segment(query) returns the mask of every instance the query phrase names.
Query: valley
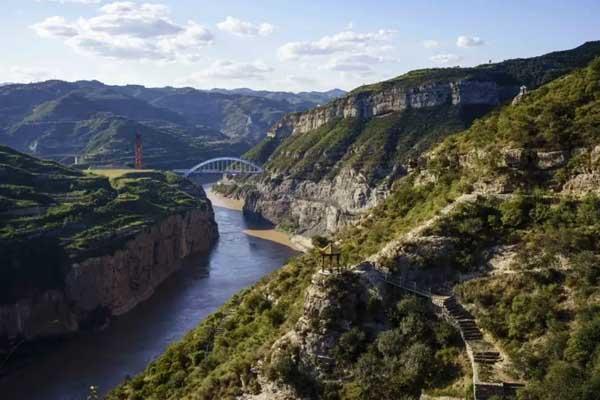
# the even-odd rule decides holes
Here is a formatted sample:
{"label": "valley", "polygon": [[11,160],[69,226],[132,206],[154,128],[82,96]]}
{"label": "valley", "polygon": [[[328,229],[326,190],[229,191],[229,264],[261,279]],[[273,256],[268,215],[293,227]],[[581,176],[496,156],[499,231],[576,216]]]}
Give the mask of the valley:
{"label": "valley", "polygon": [[[162,283],[150,298],[128,313],[111,321],[110,325],[104,329],[84,332],[74,337],[44,342],[25,350],[12,367],[13,371],[5,377],[0,377],[0,387],[3,399],[60,400],[67,398],[84,399],[88,394],[90,386],[97,386],[101,395],[106,393],[128,376],[136,375],[153,359],[182,337],[200,321],[215,311],[232,296],[277,268],[296,253],[287,247],[274,242],[246,235],[244,231],[248,229],[266,232],[268,227],[245,220],[240,211],[222,207],[214,203],[215,219],[219,226],[219,239],[208,254],[193,255],[185,260],[183,265]],[[26,389],[22,385],[23,380],[31,383]]]}
{"label": "valley", "polygon": [[143,135],[145,147],[145,161],[148,167],[168,169],[189,167],[200,160],[226,155],[243,153],[263,138],[269,127],[286,113],[307,109],[345,94],[340,90],[304,93],[237,91],[220,90],[202,91],[191,88],[148,88],[136,85],[121,86],[107,85],[97,81],[81,81],[75,82],[48,81],[32,84],[11,84],[0,87],[0,143],[34,155],[85,167],[121,166],[129,164],[133,153],[130,144],[136,133]]}
{"label": "valley", "polygon": [[[288,232],[313,236],[314,247],[233,300],[160,357],[145,372],[111,392],[110,399],[150,398],[333,399],[454,398],[595,399],[596,387],[594,352],[599,344],[594,329],[597,319],[597,223],[600,213],[597,191],[598,120],[592,111],[598,104],[599,61],[592,52],[587,67],[573,69],[512,101],[510,97],[459,134],[448,132],[407,164],[393,163],[404,171],[390,177],[387,192],[341,225],[318,225],[339,220],[326,213],[340,206],[327,181],[320,186],[319,165],[340,180],[337,164],[344,161],[341,144],[361,134],[354,130],[379,120],[355,121],[355,116],[288,133],[275,148],[265,165],[268,175],[229,180],[216,187],[219,192],[244,202],[244,210],[249,216],[269,219]],[[342,270],[327,269],[320,247],[328,243],[340,249]],[[353,169],[349,174],[361,177],[365,190],[371,190],[365,171]],[[353,186],[338,198],[357,199]],[[378,137],[370,130],[366,143]],[[317,157],[329,157],[310,162],[311,151]],[[430,292],[439,300],[427,301]],[[400,118],[413,111],[397,112]],[[576,378],[576,386],[565,383]],[[285,119],[273,129],[285,126]],[[378,168],[385,158],[377,158]]]}
{"label": "valley", "polygon": [[174,4],[77,0],[35,2],[8,13],[29,30],[15,35],[13,45],[25,48],[40,61],[23,69],[16,62],[30,63],[9,49],[0,69],[0,83],[0,400],[600,400],[600,46],[596,3],[485,5],[382,3],[376,7],[347,3],[244,5],[223,0],[222,4]]}

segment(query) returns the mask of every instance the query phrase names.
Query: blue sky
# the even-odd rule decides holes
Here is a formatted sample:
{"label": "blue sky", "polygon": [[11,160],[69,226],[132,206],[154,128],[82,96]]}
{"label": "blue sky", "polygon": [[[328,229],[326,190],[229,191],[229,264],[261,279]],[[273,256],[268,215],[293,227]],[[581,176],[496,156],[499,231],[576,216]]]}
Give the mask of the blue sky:
{"label": "blue sky", "polygon": [[351,89],[359,85],[390,78],[416,68],[459,65],[466,66],[518,57],[527,57],[578,46],[586,41],[600,39],[600,0],[562,1],[452,1],[448,0],[412,1],[277,1],[273,0],[235,1],[169,0],[116,2],[109,0],[4,0],[0,19],[0,39],[3,56],[0,62],[0,82],[29,82],[53,78],[69,80],[95,79],[114,84],[132,83],[153,86],[192,86],[200,88],[225,87],[247,87],[272,90],[324,90],[336,87]]}

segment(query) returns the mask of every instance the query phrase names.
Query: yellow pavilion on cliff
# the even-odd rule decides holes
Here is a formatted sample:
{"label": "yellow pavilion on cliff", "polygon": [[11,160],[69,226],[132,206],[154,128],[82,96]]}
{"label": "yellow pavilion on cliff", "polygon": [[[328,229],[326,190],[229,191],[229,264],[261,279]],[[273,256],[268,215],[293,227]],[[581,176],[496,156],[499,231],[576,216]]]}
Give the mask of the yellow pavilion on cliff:
{"label": "yellow pavilion on cliff", "polygon": [[329,243],[328,245],[324,247],[319,249],[321,257],[321,266],[323,270],[329,270],[330,272],[337,271],[339,272],[341,269],[341,264],[340,260],[341,256],[341,252],[333,243]]}

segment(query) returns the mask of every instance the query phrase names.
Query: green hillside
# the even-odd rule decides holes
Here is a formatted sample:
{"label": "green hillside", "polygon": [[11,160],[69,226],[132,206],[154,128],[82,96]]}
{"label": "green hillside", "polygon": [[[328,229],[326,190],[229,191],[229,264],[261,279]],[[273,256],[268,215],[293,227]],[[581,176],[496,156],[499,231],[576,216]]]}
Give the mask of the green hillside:
{"label": "green hillside", "polygon": [[[377,184],[385,177],[393,174],[395,165],[408,165],[433,144],[451,134],[468,128],[474,120],[490,112],[494,107],[490,105],[457,105],[447,104],[436,107],[418,109],[414,108],[369,119],[339,119],[308,133],[294,135],[288,138],[267,138],[245,154],[246,158],[266,163],[267,170],[287,177],[317,181],[335,176],[340,169],[349,168],[364,174],[371,184]],[[392,88],[415,88],[421,85],[465,81],[482,81],[499,86],[500,100],[502,104],[512,99],[521,84],[533,89],[586,64],[600,54],[600,42],[589,42],[577,48],[532,58],[511,60],[496,64],[488,64],[472,68],[452,68],[417,70],[385,82],[358,88],[347,95],[357,99]]]}
{"label": "green hillside", "polygon": [[173,174],[150,171],[133,171],[111,178],[66,168],[59,164],[34,158],[0,145],[0,302],[10,301],[14,297],[23,297],[30,291],[55,287],[62,284],[63,265],[67,258],[77,258],[100,254],[116,246],[120,246],[128,238],[168,215],[196,208],[205,209],[209,204],[191,183]]}
{"label": "green hillside", "polygon": [[[346,263],[353,266],[398,241],[398,253],[389,252],[380,260],[393,274],[409,266],[423,277],[450,276],[448,283],[456,284],[459,274],[479,274],[453,288],[459,298],[474,315],[490,340],[512,360],[505,372],[527,383],[517,396],[522,400],[595,400],[600,392],[600,242],[600,202],[597,185],[577,190],[576,182],[598,182],[600,167],[597,147],[600,143],[600,58],[586,67],[554,81],[525,96],[517,105],[508,105],[459,134],[448,137],[426,154],[425,164],[395,183],[391,195],[358,223],[337,236]],[[309,278],[319,265],[315,252],[302,256],[236,297],[168,350],[137,377],[127,381],[108,397],[114,399],[197,399],[230,398],[259,391],[256,370],[268,381],[289,388],[300,398],[349,399],[418,398],[422,392],[462,398],[473,393],[459,384],[468,371],[461,367],[461,353],[454,343],[455,331],[432,317],[415,299],[396,298],[384,303],[368,298],[359,303],[352,327],[337,327],[348,301],[363,290],[355,272],[323,279],[329,286],[316,288]],[[274,350],[271,345],[298,323],[312,284],[312,297],[326,291],[335,311],[301,326],[314,334],[336,328],[344,332],[334,353],[335,367],[328,380],[321,380],[305,366],[296,348]],[[492,250],[499,249],[515,255],[505,269],[484,266]],[[448,243],[447,249],[441,252],[427,243]],[[356,132],[355,121],[345,121],[347,132]],[[402,236],[416,227],[419,233]],[[329,143],[340,144],[333,135]],[[437,377],[439,370],[446,379]]]}
{"label": "green hillside", "polygon": [[185,168],[211,157],[242,154],[263,138],[269,127],[286,113],[308,109],[318,104],[318,99],[338,97],[342,92],[306,94],[255,92],[251,90],[233,91],[202,91],[191,88],[148,88],[136,85],[120,86],[109,86],[96,81],[64,82],[60,80],[28,84],[11,84],[0,87],[0,143],[30,154],[59,161],[72,162],[75,155],[81,163],[94,166],[124,166],[132,162],[134,136],[138,132],[143,134],[145,145],[145,162],[151,168]]}

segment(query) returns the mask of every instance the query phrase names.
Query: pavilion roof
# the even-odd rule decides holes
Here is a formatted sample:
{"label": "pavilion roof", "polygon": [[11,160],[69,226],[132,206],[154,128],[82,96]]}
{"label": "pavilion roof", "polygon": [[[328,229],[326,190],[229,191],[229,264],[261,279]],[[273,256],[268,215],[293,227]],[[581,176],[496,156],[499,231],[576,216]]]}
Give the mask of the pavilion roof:
{"label": "pavilion roof", "polygon": [[340,249],[336,247],[333,243],[329,243],[328,245],[322,248],[320,248],[320,253],[323,255],[340,255],[341,253]]}

